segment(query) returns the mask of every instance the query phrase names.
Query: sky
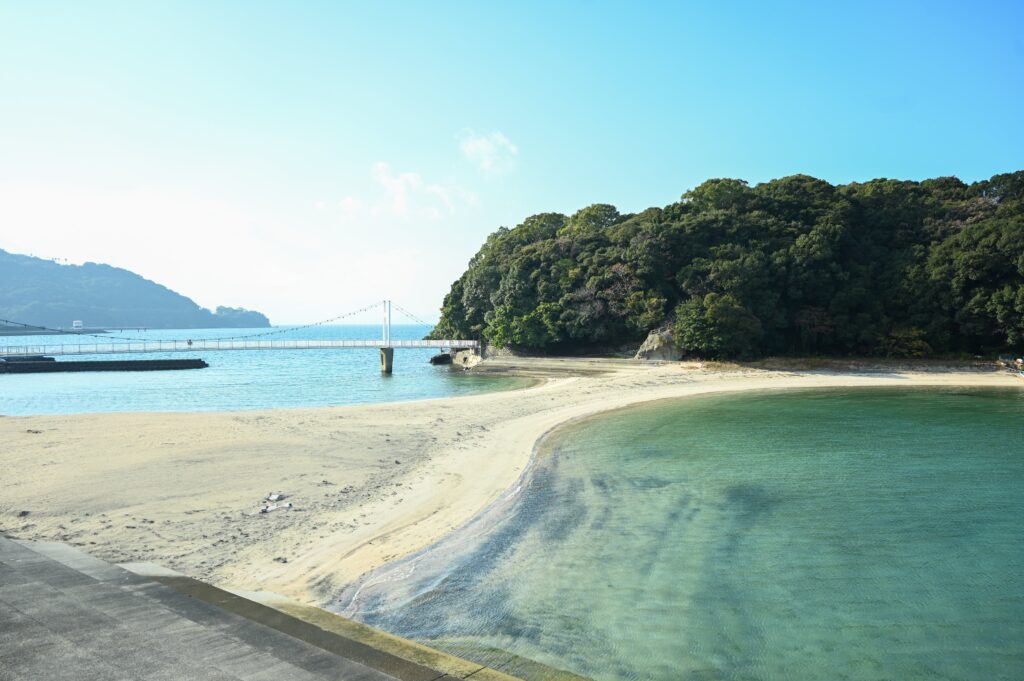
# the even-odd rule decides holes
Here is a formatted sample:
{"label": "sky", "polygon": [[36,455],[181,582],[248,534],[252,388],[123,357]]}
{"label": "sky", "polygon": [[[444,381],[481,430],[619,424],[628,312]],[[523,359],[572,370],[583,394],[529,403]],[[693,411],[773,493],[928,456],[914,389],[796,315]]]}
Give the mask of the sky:
{"label": "sky", "polygon": [[74,263],[103,262],[130,269],[209,306],[241,306],[266,312],[275,324],[315,322],[388,297],[427,320],[436,320],[443,296],[489,233],[544,211],[572,212],[599,201],[629,212],[670,203],[707,178],[734,177],[755,183],[801,172],[839,183],[883,177],[918,179],[953,174],[968,182],[1024,168],[1024,2],[556,2],[271,2],[267,1],[79,2],[0,0],[0,249]]}

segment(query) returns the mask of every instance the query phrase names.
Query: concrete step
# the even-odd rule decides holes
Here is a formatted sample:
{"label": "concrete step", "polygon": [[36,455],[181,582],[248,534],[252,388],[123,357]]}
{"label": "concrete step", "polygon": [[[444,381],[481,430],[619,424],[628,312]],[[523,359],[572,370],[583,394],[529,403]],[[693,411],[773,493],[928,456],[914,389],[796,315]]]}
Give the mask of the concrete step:
{"label": "concrete step", "polygon": [[352,637],[170,571],[134,566],[134,570],[112,565],[67,545],[0,538],[0,681],[119,679],[239,681],[341,679],[355,681],[440,681],[470,676],[481,681],[507,681],[513,677],[454,658],[438,669],[395,653],[401,648],[379,649],[371,640]]}
{"label": "concrete step", "polygon": [[135,563],[121,565],[126,569],[172,587],[184,594],[260,623],[344,657],[387,672],[404,681],[432,681],[465,679],[472,677],[474,681],[519,681],[514,677],[478,663],[455,657],[312,606],[306,606],[272,593],[233,592],[221,589],[159,566]]}

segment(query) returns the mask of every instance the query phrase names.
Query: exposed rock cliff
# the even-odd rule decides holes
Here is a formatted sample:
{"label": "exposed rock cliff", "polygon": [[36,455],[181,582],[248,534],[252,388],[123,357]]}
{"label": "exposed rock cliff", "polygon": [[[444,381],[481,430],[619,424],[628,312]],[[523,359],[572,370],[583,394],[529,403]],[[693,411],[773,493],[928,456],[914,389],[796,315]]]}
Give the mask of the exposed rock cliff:
{"label": "exposed rock cliff", "polygon": [[682,359],[683,354],[679,347],[675,344],[673,330],[669,327],[663,327],[651,331],[636,353],[635,359],[659,360],[668,361],[677,361]]}
{"label": "exposed rock cliff", "polygon": [[452,357],[452,367],[459,367],[467,369],[475,366],[482,360],[480,355],[477,351],[467,349],[454,351]]}

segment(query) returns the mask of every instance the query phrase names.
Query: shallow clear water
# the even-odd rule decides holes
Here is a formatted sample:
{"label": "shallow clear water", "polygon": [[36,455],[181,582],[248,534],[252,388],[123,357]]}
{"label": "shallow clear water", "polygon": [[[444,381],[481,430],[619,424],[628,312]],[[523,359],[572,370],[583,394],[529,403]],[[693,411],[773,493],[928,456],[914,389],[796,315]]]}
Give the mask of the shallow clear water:
{"label": "shallow clear water", "polygon": [[587,421],[561,433],[509,515],[467,554],[432,569],[421,556],[409,579],[365,588],[359,619],[531,678],[543,678],[500,650],[599,679],[677,680],[922,679],[1020,680],[1024,671],[1024,390],[857,389],[709,397],[636,408]]}
{"label": "shallow clear water", "polygon": [[[522,386],[522,379],[472,376],[428,363],[431,349],[396,349],[394,374],[383,377],[377,348],[364,349],[233,351],[131,355],[131,359],[169,357],[201,357],[209,363],[208,369],[148,372],[99,372],[39,374],[0,374],[0,415],[56,414],[115,411],[213,411],[287,407],[342,405],[454,396]],[[323,326],[274,335],[267,339],[360,339],[380,337],[380,326]],[[123,335],[151,340],[237,336],[268,331],[264,329],[209,329],[127,332]],[[33,345],[75,342],[66,336],[0,337],[0,345]],[[429,326],[392,326],[393,339],[421,339],[429,330]],[[86,343],[116,342],[105,337],[81,339]],[[112,359],[108,356],[77,356],[68,359]]]}

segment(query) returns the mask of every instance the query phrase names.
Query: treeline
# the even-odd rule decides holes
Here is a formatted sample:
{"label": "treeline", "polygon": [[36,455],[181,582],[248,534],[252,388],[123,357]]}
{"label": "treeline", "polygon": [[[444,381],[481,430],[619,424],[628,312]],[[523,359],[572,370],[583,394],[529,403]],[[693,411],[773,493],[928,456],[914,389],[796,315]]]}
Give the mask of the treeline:
{"label": "treeline", "polygon": [[491,234],[444,300],[441,319],[432,335],[441,338],[484,338],[497,345],[554,352],[613,347],[640,340],[653,328],[671,324],[677,342],[686,353],[707,357],[752,357],[767,354],[921,356],[1020,350],[1024,344],[1024,170],[968,185],[952,176],[917,182],[884,179],[838,186],[801,174],[752,186],[734,179],[708,180],[670,205],[624,216],[611,205],[594,204],[570,216],[553,213],[534,215],[513,229],[503,228]]}

